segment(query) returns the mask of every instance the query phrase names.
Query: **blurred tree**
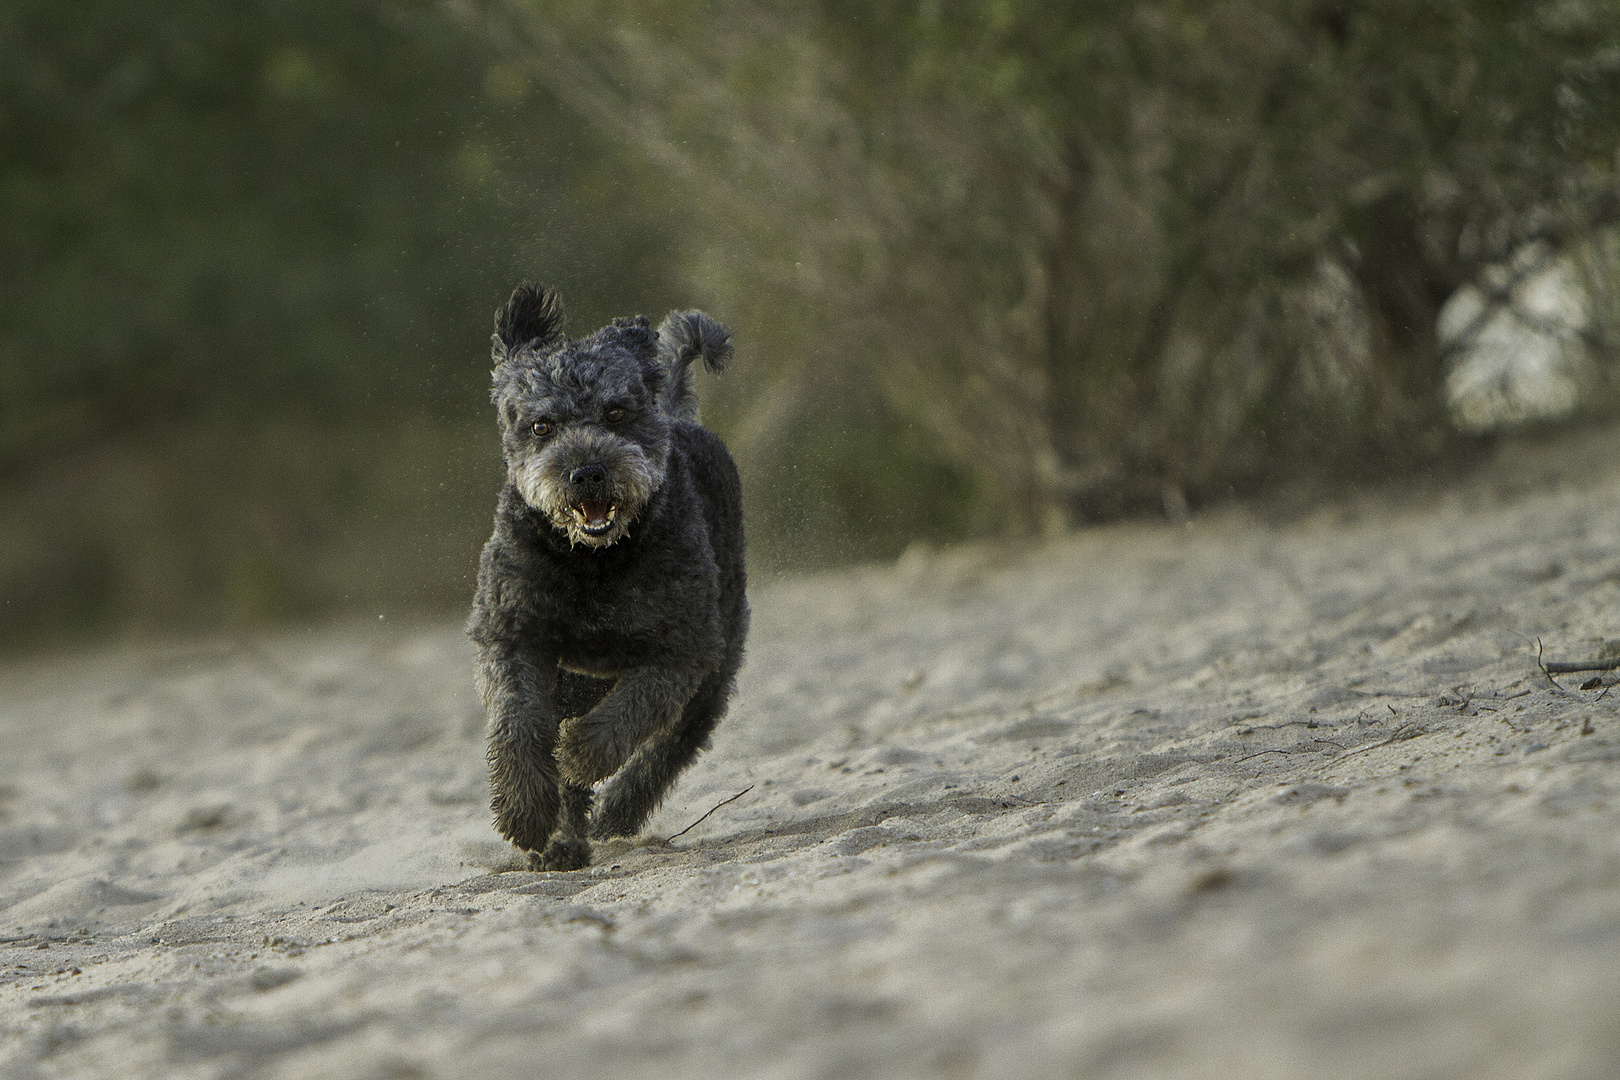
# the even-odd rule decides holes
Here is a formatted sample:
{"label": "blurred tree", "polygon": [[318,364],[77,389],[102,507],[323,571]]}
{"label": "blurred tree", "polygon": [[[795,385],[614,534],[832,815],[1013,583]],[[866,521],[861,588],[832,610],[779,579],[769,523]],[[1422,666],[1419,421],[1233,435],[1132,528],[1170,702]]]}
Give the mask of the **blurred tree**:
{"label": "blurred tree", "polygon": [[[1613,0],[1245,0],[913,0],[904,4],[822,0],[373,0],[13,2],[0,11],[0,638],[58,622],[249,620],[406,602],[460,603],[496,466],[484,404],[487,315],[520,276],[561,284],[582,327],[619,313],[703,304],[737,328],[743,359],[703,400],[743,465],[755,553],[772,562],[894,553],[911,538],[1035,531],[1162,504],[1167,510],[1292,473],[1412,468],[1458,445],[1443,399],[1446,368],[1469,334],[1436,337],[1439,306],[1466,282],[1500,303],[1518,279],[1579,246],[1590,269],[1615,266],[1613,235],[1620,122],[1620,6]],[[1593,310],[1614,311],[1612,283],[1597,282]]]}
{"label": "blurred tree", "polygon": [[649,207],[657,175],[599,140],[581,119],[426,2],[92,0],[74,5],[18,0],[0,12],[0,638],[31,633],[53,622],[216,622],[326,611],[458,596],[484,530],[497,455],[487,415],[489,317],[519,277],[559,282],[582,322],[679,300],[662,294],[669,228]]}
{"label": "blurred tree", "polygon": [[[891,411],[922,426],[1006,526],[1024,530],[1221,492],[1301,469],[1396,469],[1432,460],[1460,438],[1447,423],[1436,315],[1452,291],[1531,246],[1551,257],[1616,219],[1616,149],[1620,142],[1620,10],[1609,0],[1509,4],[1472,0],[1161,2],[1128,5],[1052,0],[931,0],[918,4],[718,2],[699,14],[684,4],[492,0],[458,5],[537,76],[674,176],[701,184],[711,250],[748,251],[728,286],[731,306],[789,325],[816,363],[777,373],[785,385],[880,386]],[[713,255],[688,260],[707,275],[725,260]]]}
{"label": "blurred tree", "polygon": [[657,283],[656,227],[633,212],[556,214],[560,202],[610,203],[637,179],[607,165],[584,127],[424,4],[212,3],[178,0],[64,5],[26,0],[8,5],[0,23],[0,160],[4,161],[0,242],[6,267],[0,286],[0,469],[90,437],[218,411],[246,423],[256,414],[299,412],[345,420],[368,408],[474,409],[484,374],[473,353],[442,364],[446,339],[481,345],[484,319],[468,316],[497,302],[515,274],[544,272],[569,281],[584,307],[606,311],[642,298],[626,282]]}

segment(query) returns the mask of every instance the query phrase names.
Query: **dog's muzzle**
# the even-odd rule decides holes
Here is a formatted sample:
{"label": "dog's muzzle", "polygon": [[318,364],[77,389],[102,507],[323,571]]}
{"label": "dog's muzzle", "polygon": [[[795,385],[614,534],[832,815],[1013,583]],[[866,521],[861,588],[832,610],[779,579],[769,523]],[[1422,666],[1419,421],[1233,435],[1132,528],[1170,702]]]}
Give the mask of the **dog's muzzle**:
{"label": "dog's muzzle", "polygon": [[588,463],[572,470],[569,475],[570,486],[581,493],[581,497],[571,502],[569,508],[581,532],[590,537],[605,536],[612,529],[620,509],[605,492],[608,475],[605,466],[599,463]]}
{"label": "dog's muzzle", "polygon": [[570,542],[599,548],[621,541],[663,480],[663,461],[624,439],[575,436],[554,441],[540,453],[527,456],[513,467],[513,478],[527,503],[548,517],[554,527],[566,534]]}

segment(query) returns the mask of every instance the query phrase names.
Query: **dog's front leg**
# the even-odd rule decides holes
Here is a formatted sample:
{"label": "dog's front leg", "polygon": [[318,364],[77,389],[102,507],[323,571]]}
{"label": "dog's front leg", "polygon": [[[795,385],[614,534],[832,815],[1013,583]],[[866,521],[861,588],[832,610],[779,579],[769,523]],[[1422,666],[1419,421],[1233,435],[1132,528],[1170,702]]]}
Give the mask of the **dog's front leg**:
{"label": "dog's front leg", "polygon": [[650,666],[633,670],[619,677],[612,691],[584,716],[563,721],[556,754],[563,774],[572,783],[587,785],[615,773],[643,740],[674,722],[706,673],[706,669]]}
{"label": "dog's front leg", "polygon": [[557,675],[556,659],[537,650],[503,643],[479,647],[476,673],[478,689],[489,718],[487,757],[491,790],[491,806],[498,832],[520,849],[540,854],[556,827],[561,801],[555,759],[557,720],[551,700]]}

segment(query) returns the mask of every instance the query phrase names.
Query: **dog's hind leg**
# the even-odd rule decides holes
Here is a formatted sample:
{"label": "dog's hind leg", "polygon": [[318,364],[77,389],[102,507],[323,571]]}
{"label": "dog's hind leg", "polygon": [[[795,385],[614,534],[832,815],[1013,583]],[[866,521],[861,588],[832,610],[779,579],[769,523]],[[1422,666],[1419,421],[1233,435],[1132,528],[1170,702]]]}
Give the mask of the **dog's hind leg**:
{"label": "dog's hind leg", "polygon": [[637,834],[681,773],[709,743],[711,733],[723,715],[735,681],[735,665],[729,669],[709,674],[688,702],[676,723],[652,736],[637,749],[604,790],[590,832],[595,837],[631,836]]}

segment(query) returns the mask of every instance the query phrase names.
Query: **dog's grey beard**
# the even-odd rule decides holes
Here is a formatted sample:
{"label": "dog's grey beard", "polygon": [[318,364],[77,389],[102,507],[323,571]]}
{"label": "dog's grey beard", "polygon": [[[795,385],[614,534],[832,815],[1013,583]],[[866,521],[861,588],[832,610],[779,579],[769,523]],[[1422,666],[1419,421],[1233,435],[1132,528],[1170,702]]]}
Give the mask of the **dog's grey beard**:
{"label": "dog's grey beard", "polygon": [[663,482],[664,466],[636,443],[620,442],[594,455],[608,473],[605,495],[615,509],[610,529],[596,535],[585,531],[585,522],[576,511],[580,494],[567,478],[567,473],[580,459],[559,446],[529,457],[514,471],[513,481],[527,504],[547,517],[553,526],[567,535],[570,543],[604,548],[626,537],[632,524]]}

